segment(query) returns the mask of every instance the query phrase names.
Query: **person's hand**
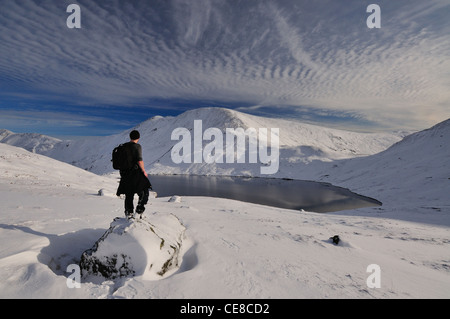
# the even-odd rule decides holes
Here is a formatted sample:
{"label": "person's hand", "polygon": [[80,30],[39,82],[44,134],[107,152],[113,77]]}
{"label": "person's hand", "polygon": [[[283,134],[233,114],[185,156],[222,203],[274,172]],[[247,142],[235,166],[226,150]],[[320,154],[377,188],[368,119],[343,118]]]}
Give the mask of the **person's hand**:
{"label": "person's hand", "polygon": [[144,176],[148,178],[148,173],[147,175],[146,171],[143,171],[143,174],[146,175]]}

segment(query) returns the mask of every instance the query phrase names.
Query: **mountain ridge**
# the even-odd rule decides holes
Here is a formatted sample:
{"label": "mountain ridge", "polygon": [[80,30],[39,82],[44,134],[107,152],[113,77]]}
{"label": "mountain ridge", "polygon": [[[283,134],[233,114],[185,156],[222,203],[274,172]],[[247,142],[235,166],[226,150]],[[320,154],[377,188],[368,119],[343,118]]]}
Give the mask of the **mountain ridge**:
{"label": "mountain ridge", "polygon": [[326,162],[339,159],[370,155],[380,152],[403,138],[403,134],[385,133],[358,133],[317,126],[290,120],[266,118],[247,114],[224,108],[200,108],[187,111],[175,117],[166,117],[156,116],[148,119],[130,129],[114,135],[65,141],[43,136],[41,144],[37,135],[33,137],[34,142],[31,146],[25,142],[27,136],[20,134],[11,134],[5,133],[6,137],[1,138],[0,142],[20,147],[76,166],[98,174],[105,174],[113,172],[110,160],[112,149],[119,144],[129,140],[128,133],[134,129],[140,130],[141,135],[140,144],[142,145],[146,169],[152,173],[161,174],[192,174],[211,175],[215,174],[255,176],[259,175],[259,165],[249,170],[248,165],[201,164],[174,164],[170,155],[170,150],[179,141],[171,140],[171,132],[177,128],[185,128],[192,132],[194,125],[194,120],[202,120],[203,130],[212,127],[218,128],[225,134],[226,128],[280,128],[280,162],[286,162],[288,167],[276,177],[291,177],[282,175],[295,164],[299,165],[308,164],[314,161]]}

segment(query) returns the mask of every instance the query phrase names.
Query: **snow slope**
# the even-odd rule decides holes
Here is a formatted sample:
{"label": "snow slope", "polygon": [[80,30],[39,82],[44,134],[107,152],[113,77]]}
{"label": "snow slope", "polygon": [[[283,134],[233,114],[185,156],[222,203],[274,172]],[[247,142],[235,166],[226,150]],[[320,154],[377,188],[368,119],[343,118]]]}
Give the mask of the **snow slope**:
{"label": "snow slope", "polygon": [[[362,214],[374,213],[380,216],[406,220],[450,226],[450,118],[426,130],[409,135],[383,152],[367,157],[342,160],[323,165],[320,169],[312,172],[309,178],[329,182],[377,199],[383,203],[383,207],[357,210]],[[355,214],[355,211],[349,213]]]}
{"label": "snow slope", "polygon": [[[163,280],[148,280],[142,276],[111,281],[82,281],[80,289],[66,287],[67,265],[78,262],[83,251],[89,248],[100,238],[114,218],[123,215],[123,201],[112,196],[118,180],[105,176],[98,176],[72,166],[4,144],[0,144],[0,239],[2,243],[0,254],[0,298],[448,298],[450,293],[449,224],[437,225],[384,217],[366,210],[345,214],[321,214],[280,209],[216,198],[186,197],[171,201],[167,198],[153,198],[145,213],[145,219],[158,222],[157,216],[174,214],[186,228],[179,257],[180,267]],[[409,138],[381,154],[372,157],[339,162],[335,172],[315,171],[316,175],[365,189],[370,190],[379,182],[378,188],[393,187],[395,178],[413,174],[419,180],[406,190],[390,189],[395,195],[411,192],[408,198],[397,197],[387,208],[399,212],[406,207],[435,206],[420,196],[423,189],[420,185],[425,175],[433,177],[426,187],[433,187],[434,183],[448,191],[448,185],[439,181],[438,177],[448,173],[447,165],[434,165],[433,156],[442,160],[447,154],[446,147],[448,123]],[[371,273],[366,270],[372,263],[380,266],[381,288],[371,288],[366,284]],[[448,216],[448,195],[442,191],[436,194],[442,219],[445,212]],[[416,160],[408,159],[404,172],[397,172],[402,166],[393,161],[397,155],[413,152]],[[328,238],[338,234],[342,241],[336,246]],[[438,148],[439,142],[443,145],[438,153],[427,152]],[[418,157],[423,165],[422,170],[417,170]],[[98,189],[104,189],[105,196],[97,196]],[[423,146],[422,153],[416,149],[415,144]],[[430,214],[435,214],[438,210],[430,209]],[[386,194],[376,189],[375,194]],[[409,185],[406,181],[401,186]]]}
{"label": "snow slope", "polygon": [[[133,129],[138,129],[141,134],[140,144],[142,145],[144,158],[147,170],[151,173],[158,174],[236,175],[255,176],[261,175],[260,171],[261,163],[227,164],[186,163],[175,164],[171,157],[171,149],[178,141],[171,141],[171,133],[177,128],[188,128],[192,133],[193,137],[194,120],[202,120],[203,131],[210,127],[217,128],[225,134],[227,128],[241,128],[245,130],[249,128],[280,128],[280,167],[278,173],[270,177],[285,177],[301,179],[310,169],[307,164],[374,154],[384,150],[402,138],[406,133],[358,133],[321,127],[292,121],[254,116],[223,108],[203,108],[188,111],[176,117],[154,117],[129,130],[116,135],[104,137],[96,137],[71,141],[59,141],[55,140],[51,147],[34,148],[36,152],[74,165],[98,174],[105,174],[113,171],[110,160],[112,149],[119,144],[129,140],[128,134]],[[22,138],[23,134],[12,134],[0,141],[6,143],[33,151],[26,143],[27,137]],[[42,144],[48,145],[44,138]],[[204,145],[210,141],[204,141]]]}

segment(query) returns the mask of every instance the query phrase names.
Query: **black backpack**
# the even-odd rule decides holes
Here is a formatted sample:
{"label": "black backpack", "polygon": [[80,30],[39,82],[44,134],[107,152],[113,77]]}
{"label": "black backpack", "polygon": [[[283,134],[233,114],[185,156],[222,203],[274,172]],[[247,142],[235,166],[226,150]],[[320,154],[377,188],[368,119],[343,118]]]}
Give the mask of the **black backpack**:
{"label": "black backpack", "polygon": [[120,144],[119,146],[115,147],[112,153],[112,164],[114,169],[119,170],[127,170],[132,169],[134,165],[132,155],[127,143],[125,144]]}

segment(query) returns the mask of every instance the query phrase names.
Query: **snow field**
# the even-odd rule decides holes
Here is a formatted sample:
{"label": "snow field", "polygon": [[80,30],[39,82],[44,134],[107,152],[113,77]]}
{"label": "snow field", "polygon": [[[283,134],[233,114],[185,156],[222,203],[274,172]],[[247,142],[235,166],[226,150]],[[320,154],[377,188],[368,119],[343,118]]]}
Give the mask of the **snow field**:
{"label": "snow field", "polygon": [[[145,212],[145,218],[170,236],[179,233],[177,226],[158,218],[162,216],[175,216],[185,228],[179,255],[179,266],[158,280],[142,271],[133,277],[114,280],[94,279],[82,281],[80,289],[68,289],[66,266],[79,262],[82,252],[90,248],[105,232],[115,217],[123,217],[123,201],[114,196],[118,180],[114,175],[99,176],[67,164],[10,145],[0,144],[0,298],[448,298],[450,294],[450,266],[449,249],[450,205],[448,196],[450,163],[449,120],[432,128],[409,136],[385,151],[372,156],[343,160],[325,155],[320,162],[299,156],[304,150],[300,147],[280,164],[281,177],[294,177],[326,181],[381,200],[384,206],[326,214],[287,210],[223,199],[199,197],[152,198]],[[369,288],[367,267],[374,264],[380,267],[381,288]],[[218,167],[201,167],[183,167],[186,173],[213,172]],[[145,236],[138,240],[148,248],[148,256],[162,244],[147,245]],[[91,159],[89,142],[84,141],[85,163]],[[329,240],[332,235],[339,235],[342,241],[336,246]],[[252,168],[238,167],[234,172],[252,172]],[[146,123],[160,123],[171,119],[157,118]],[[159,166],[172,172],[167,162],[160,161]],[[93,168],[106,167],[106,159],[103,163],[92,164]],[[189,121],[202,113],[189,113]],[[110,141],[103,146],[110,149],[116,141]],[[243,121],[242,116],[226,120]],[[185,125],[183,118],[177,118],[178,124]],[[116,245],[127,244],[119,240]],[[98,195],[101,188],[103,196]]]}
{"label": "snow field", "polygon": [[[150,221],[157,215],[173,215],[178,217],[186,228],[180,255],[180,267],[161,280],[155,281],[142,275],[113,281],[82,281],[80,289],[67,289],[66,279],[69,274],[64,271],[68,264],[78,262],[83,251],[91,247],[96,240],[102,236],[111,221],[122,214],[122,201],[113,197],[95,196],[84,193],[69,192],[59,195],[59,202],[76,203],[62,209],[56,201],[49,200],[54,189],[48,189],[49,194],[34,194],[35,188],[24,190],[30,201],[41,205],[14,209],[14,204],[2,202],[2,211],[9,206],[9,214],[1,216],[0,239],[10,244],[3,246],[0,258],[0,289],[3,298],[180,298],[422,298],[446,298],[450,287],[449,262],[445,257],[448,251],[448,229],[439,227],[380,218],[341,216],[284,210],[230,200],[199,197],[182,197],[179,202],[169,202],[168,198],[153,198],[145,217]],[[381,266],[381,289],[367,288],[367,266],[374,263]],[[337,247],[328,237],[339,234],[342,240]],[[1,197],[14,199],[2,188]]]}

